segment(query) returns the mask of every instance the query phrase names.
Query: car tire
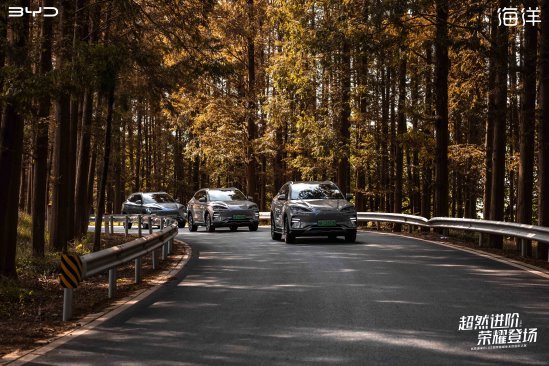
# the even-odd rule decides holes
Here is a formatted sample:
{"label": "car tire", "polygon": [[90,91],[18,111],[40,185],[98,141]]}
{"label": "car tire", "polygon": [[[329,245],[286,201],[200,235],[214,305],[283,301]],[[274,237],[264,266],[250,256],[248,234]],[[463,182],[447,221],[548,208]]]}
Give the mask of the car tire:
{"label": "car tire", "polygon": [[356,231],[353,232],[345,234],[345,241],[348,243],[354,243],[356,241],[356,237],[357,235]]}
{"label": "car tire", "polygon": [[294,244],[296,239],[296,235],[291,232],[289,221],[288,219],[284,220],[285,223],[284,228],[284,233],[285,243],[288,244]]}
{"label": "car tire", "polygon": [[249,231],[257,231],[258,229],[258,224],[256,223],[257,224],[253,224],[249,225]]}
{"label": "car tire", "polygon": [[215,227],[213,225],[211,221],[211,217],[209,213],[206,213],[205,219],[206,229],[209,232],[213,232],[215,231]]}
{"label": "car tire", "polygon": [[191,232],[196,232],[198,227],[194,223],[192,216],[192,215],[189,211],[188,216],[188,230]]}
{"label": "car tire", "polygon": [[236,226],[230,226],[230,231],[233,232],[237,231],[238,227]]}
{"label": "car tire", "polygon": [[143,223],[142,226],[143,229],[146,230],[150,227],[149,226],[147,223]]}
{"label": "car tire", "polygon": [[275,217],[271,216],[271,238],[274,240],[278,241],[281,239],[282,235],[282,234],[276,232],[275,221],[274,223],[274,218]]}
{"label": "car tire", "polygon": [[[124,220],[123,227],[126,228],[127,227],[127,229],[131,229],[132,225],[132,223],[130,219],[128,220],[128,224],[126,225],[126,223]],[[123,215],[127,215],[126,213],[122,213]]]}
{"label": "car tire", "polygon": [[185,228],[186,224],[186,221],[184,220],[180,221],[178,223],[178,228]]}

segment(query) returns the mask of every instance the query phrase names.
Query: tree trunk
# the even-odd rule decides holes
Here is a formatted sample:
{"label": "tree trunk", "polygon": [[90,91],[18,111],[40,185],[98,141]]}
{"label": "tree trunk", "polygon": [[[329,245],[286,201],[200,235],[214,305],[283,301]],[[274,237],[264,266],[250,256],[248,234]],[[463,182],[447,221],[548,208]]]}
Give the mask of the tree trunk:
{"label": "tree trunk", "polygon": [[[403,185],[403,158],[404,154],[403,143],[404,136],[406,132],[406,117],[405,113],[406,103],[406,78],[407,62],[406,55],[402,53],[400,56],[399,75],[399,85],[397,127],[397,134],[395,144],[395,178],[394,205],[393,212],[398,213],[402,213]],[[401,224],[394,224],[393,230],[397,232],[401,231]]]}
{"label": "tree trunk", "polygon": [[97,202],[95,228],[93,250],[95,252],[101,249],[100,241],[101,233],[101,227],[105,210],[105,194],[106,190],[109,166],[112,134],[113,111],[114,106],[115,81],[113,77],[112,84],[109,90],[106,123],[104,150],[103,163],[100,182],[97,197]]}
{"label": "tree trunk", "polygon": [[[24,130],[24,120],[18,109],[26,107],[21,105],[16,95],[6,95],[2,113],[2,124],[0,130],[0,179],[0,227],[0,276],[16,278],[16,253],[18,218],[18,205]],[[19,18],[12,18],[10,25],[11,31],[8,38],[8,45],[12,47],[12,51],[7,57],[7,65],[14,67],[20,67],[25,70],[19,74],[30,74],[27,57],[27,48],[29,32],[29,16]],[[29,0],[23,0],[18,4],[23,7],[31,5]],[[24,80],[16,80],[16,85]]]}
{"label": "tree trunk", "polygon": [[[32,236],[33,256],[38,257],[43,257],[45,252],[45,226],[47,199],[47,188],[48,168],[47,164],[48,150],[48,135],[51,100],[50,95],[43,95],[38,102],[38,123],[35,130],[34,151],[33,150],[34,160],[33,198],[32,203]],[[49,17],[44,17],[42,21],[40,54],[39,67],[38,74],[44,75],[52,70],[52,48],[53,26],[53,18]],[[44,7],[53,5],[54,0],[43,0]]]}
{"label": "tree trunk", "polygon": [[[522,69],[523,80],[522,89],[519,132],[519,146],[520,154],[519,163],[518,182],[517,223],[532,224],[532,210],[534,177],[533,174],[534,162],[535,130],[536,78],[537,56],[537,27],[535,24],[524,27],[524,38],[525,44],[522,51],[524,55],[524,63]],[[524,9],[533,8],[537,5],[537,0],[526,0],[523,3]],[[523,239],[523,243],[528,249],[526,254],[530,256],[531,252],[530,242]]]}
{"label": "tree trunk", "polygon": [[350,45],[349,41],[346,37],[342,42],[341,64],[342,68],[341,93],[341,108],[339,126],[339,141],[341,149],[338,154],[339,156],[337,171],[337,182],[340,189],[345,193],[350,193],[350,165],[349,161],[350,149],[350,119],[351,111],[350,98],[351,76],[351,68]]}
{"label": "tree trunk", "polygon": [[[72,190],[70,186],[71,180],[69,177],[71,173],[70,150],[71,139],[70,102],[70,95],[65,86],[61,84],[56,101],[56,119],[57,123],[55,139],[53,174],[52,211],[50,229],[50,244],[55,250],[66,252],[68,242],[71,238],[68,222],[74,219],[68,215],[70,214],[69,205],[72,201],[70,197]],[[70,59],[70,49],[72,45],[72,34],[71,29],[74,9],[72,1],[67,1],[62,3],[60,10],[60,16],[59,43],[61,48],[56,60],[59,69],[63,70]]]}
{"label": "tree trunk", "polygon": [[[494,100],[495,104],[494,117],[494,127],[492,141],[493,148],[492,161],[492,178],[490,194],[490,220],[502,221],[504,217],[505,183],[505,164],[507,101],[508,57],[508,29],[504,26],[499,26],[497,32],[497,41],[495,51],[495,90]],[[489,236],[489,247],[502,248],[504,239],[500,236]],[[509,0],[501,0],[499,4],[500,8],[509,7]]]}
{"label": "tree trunk", "polygon": [[435,127],[436,143],[435,162],[435,215],[441,217],[448,216],[448,194],[449,190],[448,181],[448,145],[449,141],[448,130],[448,77],[449,69],[448,46],[448,0],[436,0],[436,16],[435,65],[435,106],[436,110]]}
{"label": "tree trunk", "polygon": [[[541,67],[541,105],[542,114],[539,126],[539,150],[538,154],[539,166],[539,191],[538,214],[538,225],[548,227],[549,225],[549,0],[542,0],[542,27],[540,51]],[[548,244],[539,242],[536,257],[546,259],[547,255]]]}
{"label": "tree trunk", "polygon": [[256,159],[253,145],[256,138],[256,127],[255,123],[256,115],[255,92],[255,47],[254,38],[255,34],[254,25],[254,4],[253,0],[247,0],[248,22],[247,51],[248,62],[247,66],[248,76],[248,90],[247,113],[248,150],[247,155],[247,194],[257,200],[256,193]]}

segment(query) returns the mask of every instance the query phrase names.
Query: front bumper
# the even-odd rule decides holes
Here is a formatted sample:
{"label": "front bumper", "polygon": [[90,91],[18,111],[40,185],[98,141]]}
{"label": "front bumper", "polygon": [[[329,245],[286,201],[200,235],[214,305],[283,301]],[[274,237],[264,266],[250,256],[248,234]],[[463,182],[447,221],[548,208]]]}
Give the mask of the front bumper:
{"label": "front bumper", "polygon": [[343,235],[350,234],[357,231],[357,219],[355,215],[337,212],[335,213],[323,212],[301,213],[291,215],[291,220],[290,224],[292,233],[297,236],[316,236]]}
{"label": "front bumper", "polygon": [[241,210],[228,209],[224,210],[214,211],[212,217],[212,225],[215,227],[247,226],[259,224],[259,212],[251,210]]}

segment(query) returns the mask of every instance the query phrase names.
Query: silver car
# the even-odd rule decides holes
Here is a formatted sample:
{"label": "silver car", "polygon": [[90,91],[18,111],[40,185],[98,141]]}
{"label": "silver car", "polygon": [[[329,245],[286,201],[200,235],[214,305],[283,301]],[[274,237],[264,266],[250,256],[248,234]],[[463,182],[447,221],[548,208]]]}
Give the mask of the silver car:
{"label": "silver car", "polygon": [[287,182],[273,199],[271,207],[271,235],[273,240],[280,240],[283,236],[286,243],[294,243],[297,236],[327,236],[333,240],[338,236],[344,236],[347,242],[355,242],[357,229],[357,214],[355,206],[348,201],[352,196],[348,194],[345,198],[339,189],[332,181],[316,182]]}
{"label": "silver car", "polygon": [[246,197],[241,191],[235,188],[227,188],[211,189],[198,190],[193,197],[188,203],[187,208],[187,218],[189,231],[196,231],[199,226],[205,226],[207,231],[212,232],[218,227],[229,227],[231,231],[236,231],[238,227],[247,226],[250,231],[257,231],[259,222],[259,212],[257,204],[251,201],[251,197]]}

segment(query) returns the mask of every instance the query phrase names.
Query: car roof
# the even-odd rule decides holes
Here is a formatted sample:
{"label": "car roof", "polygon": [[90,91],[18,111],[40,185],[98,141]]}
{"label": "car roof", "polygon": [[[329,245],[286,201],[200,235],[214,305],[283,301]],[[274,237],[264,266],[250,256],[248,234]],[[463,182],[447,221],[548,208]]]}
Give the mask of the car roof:
{"label": "car roof", "polygon": [[222,191],[239,190],[238,188],[232,187],[227,187],[223,188],[204,188],[200,190],[208,191],[212,191],[217,190]]}
{"label": "car roof", "polygon": [[139,194],[149,195],[156,194],[168,194],[167,192],[159,191],[157,192],[135,192],[130,194],[130,195]]}
{"label": "car roof", "polygon": [[287,184],[335,184],[334,182],[327,180],[325,181],[288,181]]}

